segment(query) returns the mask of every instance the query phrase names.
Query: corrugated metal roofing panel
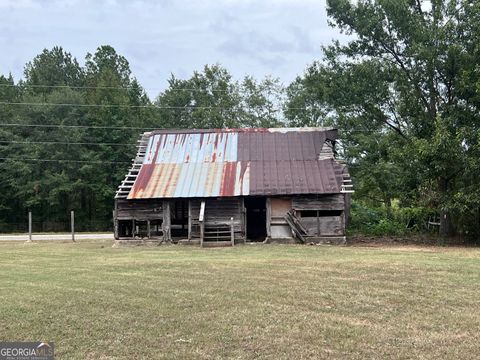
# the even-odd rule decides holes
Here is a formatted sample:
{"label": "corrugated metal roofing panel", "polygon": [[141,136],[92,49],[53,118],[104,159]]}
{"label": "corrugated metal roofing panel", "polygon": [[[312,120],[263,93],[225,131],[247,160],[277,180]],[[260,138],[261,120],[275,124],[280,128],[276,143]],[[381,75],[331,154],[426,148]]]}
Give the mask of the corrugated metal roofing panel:
{"label": "corrugated metal roofing panel", "polygon": [[158,198],[179,198],[202,197],[216,197],[249,195],[250,164],[246,162],[206,163],[160,164],[144,164],[140,172],[132,190],[127,199]]}
{"label": "corrugated metal roofing panel", "polygon": [[309,129],[267,129],[181,130],[153,132],[149,140],[143,165],[128,198],[133,199],[147,198],[198,197],[212,197],[254,195],[270,195],[320,193],[333,193],[340,192],[339,177],[335,173],[336,162],[332,159],[318,160],[318,155],[326,139],[335,140],[336,130]]}

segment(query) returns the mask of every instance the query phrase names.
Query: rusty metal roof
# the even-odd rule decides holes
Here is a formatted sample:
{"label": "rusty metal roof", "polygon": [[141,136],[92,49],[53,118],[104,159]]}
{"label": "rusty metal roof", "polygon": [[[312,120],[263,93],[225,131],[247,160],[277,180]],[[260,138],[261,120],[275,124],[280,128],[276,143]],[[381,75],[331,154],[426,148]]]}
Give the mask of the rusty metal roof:
{"label": "rusty metal roof", "polygon": [[127,199],[213,197],[253,195],[316,194],[340,192],[341,179],[339,166],[334,159],[318,160],[320,151],[327,139],[334,141],[337,133],[336,129],[312,128],[286,128],[281,129],[233,129],[211,130],[165,130],[151,132],[144,160],[137,178]]}

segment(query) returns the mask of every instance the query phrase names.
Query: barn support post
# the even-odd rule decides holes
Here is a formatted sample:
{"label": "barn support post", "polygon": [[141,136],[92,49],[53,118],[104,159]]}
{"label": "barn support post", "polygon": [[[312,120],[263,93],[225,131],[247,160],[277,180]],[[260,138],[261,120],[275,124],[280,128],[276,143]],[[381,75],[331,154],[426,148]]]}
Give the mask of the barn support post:
{"label": "barn support post", "polygon": [[231,241],[231,245],[233,246],[235,245],[234,232],[234,219],[235,218],[231,217],[230,222],[230,229]]}
{"label": "barn support post", "polygon": [[119,229],[118,222],[116,214],[117,211],[115,210],[113,210],[113,223],[114,235],[114,239],[118,240],[119,238]]}
{"label": "barn support post", "polygon": [[150,239],[151,237],[151,231],[150,220],[147,220],[147,238]]}
{"label": "barn support post", "polygon": [[74,210],[71,210],[71,231],[72,241],[75,242],[76,242],[75,239],[75,221]]}
{"label": "barn support post", "polygon": [[199,216],[200,230],[200,244],[202,248],[204,244],[204,221],[205,205],[205,201],[202,201],[201,203]]}
{"label": "barn support post", "polygon": [[240,215],[241,223],[241,233],[243,236],[244,243],[246,243],[247,237],[247,229],[246,220],[247,213],[246,215],[245,198],[243,197],[242,196],[241,201]]}
{"label": "barn support post", "polygon": [[164,200],[166,201],[163,201],[163,226],[162,224],[163,230],[163,238],[165,242],[169,242],[172,240],[171,237],[171,218],[170,203],[168,200]]}
{"label": "barn support post", "polygon": [[119,224],[117,219],[118,215],[118,201],[116,198],[114,202],[113,218],[113,225],[114,235],[114,239],[118,240],[119,238]]}
{"label": "barn support post", "polygon": [[345,225],[346,227],[349,223],[350,219],[351,199],[351,194],[349,193],[345,193],[344,196],[344,203],[345,221]]}
{"label": "barn support post", "polygon": [[32,242],[32,213],[30,210],[28,213],[28,226],[29,236],[27,242]]}
{"label": "barn support post", "polygon": [[271,222],[272,212],[271,203],[271,199],[269,196],[266,200],[266,230],[267,238],[270,239],[271,237]]}
{"label": "barn support post", "polygon": [[191,235],[192,227],[192,215],[191,202],[189,199],[188,204],[188,240],[190,241],[192,237]]}
{"label": "barn support post", "polygon": [[135,219],[132,219],[132,239],[135,239],[135,232],[136,228],[135,230],[136,224]]}

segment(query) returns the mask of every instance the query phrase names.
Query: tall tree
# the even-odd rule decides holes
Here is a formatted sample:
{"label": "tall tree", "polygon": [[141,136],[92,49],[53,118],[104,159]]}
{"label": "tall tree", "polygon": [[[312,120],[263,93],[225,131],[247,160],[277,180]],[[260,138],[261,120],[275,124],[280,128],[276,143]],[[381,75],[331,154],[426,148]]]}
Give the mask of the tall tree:
{"label": "tall tree", "polygon": [[[346,0],[328,0],[327,11],[331,25],[352,36],[346,44],[336,42],[325,48],[323,60],[315,63],[288,88],[289,104],[305,104],[304,112],[287,111],[286,116],[295,124],[318,123],[318,119],[324,117],[344,130],[344,142],[348,159],[359,174],[377,173],[376,180],[364,183],[374,191],[380,191],[386,201],[393,196],[406,201],[428,199],[428,205],[436,207],[441,213],[441,234],[448,235],[451,210],[460,205],[451,199],[461,199],[465,193],[472,163],[477,164],[475,150],[478,143],[478,105],[474,102],[475,82],[469,74],[474,72],[479,40],[478,25],[479,4],[461,0],[429,1],[413,0],[361,0],[353,2]],[[455,219],[458,231],[465,224]],[[476,203],[472,211],[478,211],[480,203]],[[379,171],[390,176],[377,176]]]}
{"label": "tall tree", "polygon": [[30,62],[26,65],[24,70],[25,80],[29,91],[35,93],[50,93],[62,86],[81,86],[84,82],[84,75],[83,70],[79,65],[77,60],[69,53],[64,51],[62,47],[56,46],[50,50],[45,49]]}
{"label": "tall tree", "polygon": [[85,172],[98,181],[91,183],[92,188],[84,202],[87,207],[90,221],[97,219],[104,221],[109,217],[116,188],[124,176],[129,162],[135,154],[135,145],[142,128],[151,124],[154,115],[149,107],[151,104],[143,89],[132,75],[128,61],[125,57],[117,53],[112,46],[100,46],[94,54],[87,54],[85,68],[87,89],[85,96],[87,104],[93,105],[89,108],[86,118],[87,124],[95,126],[117,127],[112,130],[102,128],[89,129],[85,141],[108,144],[133,144],[131,145],[115,146],[109,145],[90,147],[90,159],[99,162],[89,167],[85,166]]}
{"label": "tall tree", "polygon": [[165,127],[194,128],[220,128],[231,127],[276,126],[280,123],[281,117],[279,111],[282,88],[278,80],[267,77],[263,80],[258,82],[248,76],[241,82],[234,80],[231,74],[224,68],[217,64],[212,66],[206,65],[201,73],[196,71],[190,79],[179,79],[173,75],[169,80],[169,87],[159,95],[155,103],[159,109],[158,114],[161,124]]}

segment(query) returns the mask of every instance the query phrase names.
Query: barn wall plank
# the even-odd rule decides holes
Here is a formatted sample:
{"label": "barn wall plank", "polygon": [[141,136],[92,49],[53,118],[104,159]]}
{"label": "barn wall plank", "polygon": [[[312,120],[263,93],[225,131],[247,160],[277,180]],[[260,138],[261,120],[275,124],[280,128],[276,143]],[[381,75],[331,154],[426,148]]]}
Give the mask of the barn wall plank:
{"label": "barn wall plank", "polygon": [[298,210],[345,210],[344,194],[333,194],[331,195],[315,195],[297,196],[293,197],[292,201],[292,205],[293,209]]}
{"label": "barn wall plank", "polygon": [[163,219],[163,207],[162,200],[153,199],[145,201],[146,200],[135,200],[117,199],[116,210],[116,216],[117,220],[130,220],[132,219],[145,221],[148,220],[159,220]]}
{"label": "barn wall plank", "polygon": [[192,238],[200,236],[200,230],[198,217],[200,212],[200,204],[202,200],[205,200],[205,217],[204,221],[205,227],[230,226],[231,222],[231,218],[233,218],[233,225],[236,238],[244,235],[245,231],[245,223],[243,217],[243,198],[235,197],[237,198],[192,199],[190,200],[191,222],[191,236]]}
{"label": "barn wall plank", "polygon": [[[345,234],[343,223],[343,215],[339,216],[322,216],[318,218],[318,223],[316,217],[301,218],[301,223],[306,229],[309,236],[332,236],[334,235],[341,236]],[[321,231],[318,234],[318,228]]]}

